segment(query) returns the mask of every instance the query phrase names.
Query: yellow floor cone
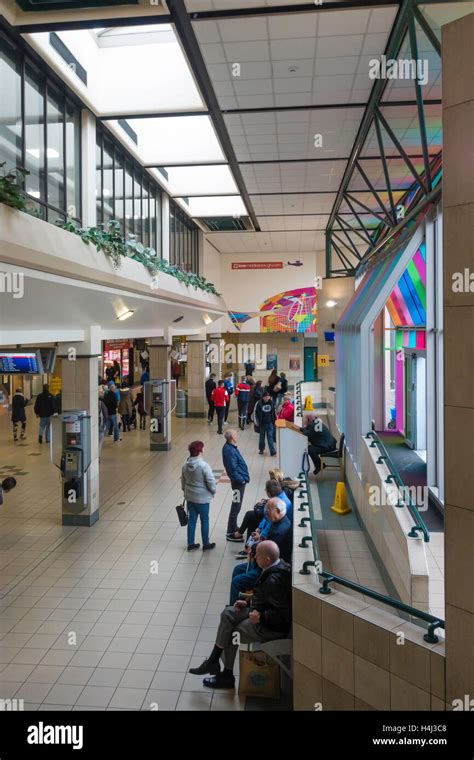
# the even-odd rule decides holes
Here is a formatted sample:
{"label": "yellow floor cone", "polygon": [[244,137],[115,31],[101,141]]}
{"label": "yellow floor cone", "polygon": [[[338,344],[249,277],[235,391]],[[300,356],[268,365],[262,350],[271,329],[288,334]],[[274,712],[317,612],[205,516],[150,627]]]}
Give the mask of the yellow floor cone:
{"label": "yellow floor cone", "polygon": [[313,407],[312,397],[309,395],[305,397],[305,402],[304,411],[314,411],[314,405]]}
{"label": "yellow floor cone", "polygon": [[349,513],[353,510],[348,506],[347,501],[345,486],[344,482],[338,482],[336,488],[335,500],[333,505],[331,508],[336,514],[340,515],[344,515]]}

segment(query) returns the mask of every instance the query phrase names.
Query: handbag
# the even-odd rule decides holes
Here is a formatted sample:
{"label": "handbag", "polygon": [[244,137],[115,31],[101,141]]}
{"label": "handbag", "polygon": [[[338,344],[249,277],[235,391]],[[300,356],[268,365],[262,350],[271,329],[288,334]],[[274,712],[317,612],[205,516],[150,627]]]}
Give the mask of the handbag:
{"label": "handbag", "polygon": [[184,506],[185,502],[184,500],[183,503],[177,506],[176,507],[176,511],[177,513],[180,526],[184,527],[187,526],[188,522],[188,515],[187,511]]}
{"label": "handbag", "polygon": [[274,662],[262,651],[251,652],[240,650],[240,660],[239,695],[254,696],[265,698],[278,698],[280,695],[280,677],[279,666]]}

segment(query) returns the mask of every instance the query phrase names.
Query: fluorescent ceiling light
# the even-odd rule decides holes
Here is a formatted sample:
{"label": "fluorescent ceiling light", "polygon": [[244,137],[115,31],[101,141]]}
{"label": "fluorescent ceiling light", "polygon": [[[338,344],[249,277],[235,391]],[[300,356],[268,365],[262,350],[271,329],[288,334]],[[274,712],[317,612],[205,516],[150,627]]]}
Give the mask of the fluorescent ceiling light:
{"label": "fluorescent ceiling light", "polygon": [[188,166],[184,167],[164,167],[168,175],[167,184],[172,195],[188,195],[212,193],[212,194],[221,193],[233,193],[238,194],[238,189],[231,172],[228,166]]}
{"label": "fluorescent ceiling light", "polygon": [[211,324],[213,320],[212,319],[206,312],[205,314],[201,315],[203,316],[203,320],[205,324],[206,325],[207,325]]}
{"label": "fluorescent ceiling light", "polygon": [[[34,157],[38,159],[40,158],[40,152],[41,152],[39,148],[32,148],[25,151]],[[48,148],[47,151],[47,157],[50,158],[59,158],[59,152],[52,148]]]}
{"label": "fluorescent ceiling light", "polygon": [[117,315],[117,319],[120,321],[123,321],[129,318],[134,315],[134,310],[131,310],[129,309],[122,314],[118,316]]}
{"label": "fluorescent ceiling light", "polygon": [[[220,161],[226,161],[210,119],[206,114],[195,116],[154,118],[127,118],[129,125],[136,132],[138,139],[138,146],[134,144],[120,128],[116,121],[106,121],[114,130],[135,152],[143,163],[148,164],[166,165],[166,163],[180,163],[187,164]],[[164,178],[157,171],[156,178]]]}
{"label": "fluorescent ceiling light", "polygon": [[237,195],[233,196],[226,196],[214,197],[210,196],[204,197],[191,197],[187,205],[182,200],[182,207],[193,217],[207,217],[232,216],[237,217],[247,215],[247,210],[240,196]]}
{"label": "fluorescent ceiling light", "polygon": [[326,307],[331,308],[335,307],[337,304],[337,302],[333,300],[330,300],[326,302]]}

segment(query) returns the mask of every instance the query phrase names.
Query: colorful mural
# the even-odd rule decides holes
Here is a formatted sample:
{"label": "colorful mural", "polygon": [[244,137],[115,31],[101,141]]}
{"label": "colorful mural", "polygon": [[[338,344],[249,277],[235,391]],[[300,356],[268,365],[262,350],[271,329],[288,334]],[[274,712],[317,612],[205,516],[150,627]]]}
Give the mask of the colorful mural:
{"label": "colorful mural", "polygon": [[266,300],[260,307],[260,327],[262,333],[298,333],[307,332],[314,333],[317,329],[317,292],[315,287],[297,289],[277,294]]}
{"label": "colorful mural", "polygon": [[228,311],[228,315],[236,329],[240,331],[242,324],[253,318],[260,317],[260,331],[267,333],[276,333],[317,332],[317,292],[315,287],[297,289],[277,294],[266,300],[261,306],[259,311],[249,312],[240,312]]}
{"label": "colorful mural", "polygon": [[396,329],[396,349],[409,348],[426,349],[426,334],[425,330],[426,320],[426,246],[423,242],[406,269],[388,300],[386,305],[393,323],[396,328],[408,327],[413,329],[406,330]]}

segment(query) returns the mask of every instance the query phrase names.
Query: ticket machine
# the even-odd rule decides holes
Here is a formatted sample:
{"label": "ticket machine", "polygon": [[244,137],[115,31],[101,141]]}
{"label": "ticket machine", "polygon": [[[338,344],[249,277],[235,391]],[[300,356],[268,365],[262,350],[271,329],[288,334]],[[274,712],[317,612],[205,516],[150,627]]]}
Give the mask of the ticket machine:
{"label": "ticket machine", "polygon": [[90,426],[91,418],[86,411],[66,411],[61,414],[52,418],[51,453],[51,459],[61,472],[61,495],[63,524],[77,524],[70,516],[86,515],[90,512],[91,502],[88,485],[87,472],[91,463],[90,440],[91,442]]}
{"label": "ticket machine", "polygon": [[145,408],[149,416],[150,446],[150,451],[163,450],[169,450],[171,447],[171,413],[174,409],[176,405],[176,382],[173,380],[151,380],[144,383],[144,398]]}

